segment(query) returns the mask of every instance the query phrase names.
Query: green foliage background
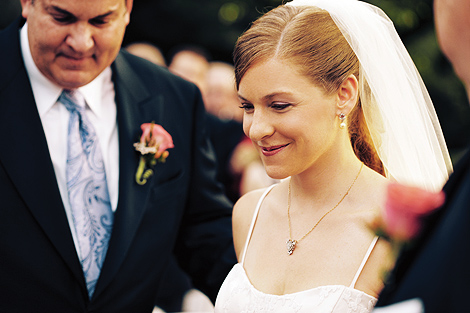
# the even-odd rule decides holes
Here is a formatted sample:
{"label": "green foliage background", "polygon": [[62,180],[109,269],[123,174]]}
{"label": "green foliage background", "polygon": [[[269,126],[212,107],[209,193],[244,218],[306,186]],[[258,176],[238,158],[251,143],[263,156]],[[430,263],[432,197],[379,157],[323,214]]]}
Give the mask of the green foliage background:
{"label": "green foliage background", "polygon": [[[283,0],[171,0],[167,1],[157,0],[134,0],[134,7],[123,45],[136,41],[147,41],[159,47],[168,59],[173,48],[188,44],[204,47],[210,54],[213,60],[231,62],[231,54],[234,43],[240,34],[249,27],[251,22],[267,11],[281,4]],[[470,138],[470,109],[464,88],[453,72],[452,68],[440,51],[437,43],[434,29],[432,0],[368,0],[368,2],[380,7],[387,13],[394,23],[411,56],[415,62],[431,95],[444,132],[449,149],[454,160],[459,157]],[[20,13],[20,0],[0,0],[0,28],[4,27]]]}

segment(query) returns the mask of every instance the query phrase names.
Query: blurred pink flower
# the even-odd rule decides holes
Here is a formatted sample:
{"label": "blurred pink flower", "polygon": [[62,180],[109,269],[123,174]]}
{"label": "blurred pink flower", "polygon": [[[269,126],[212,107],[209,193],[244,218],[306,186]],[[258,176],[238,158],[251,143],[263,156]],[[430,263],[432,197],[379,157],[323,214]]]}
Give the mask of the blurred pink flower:
{"label": "blurred pink flower", "polygon": [[445,195],[443,192],[430,192],[417,187],[413,187],[395,183],[390,183],[387,187],[387,196],[385,206],[381,211],[380,215],[376,216],[374,220],[369,225],[374,233],[387,241],[390,245],[390,259],[384,260],[383,267],[383,279],[385,282],[395,262],[403,248],[408,245],[412,244],[412,239],[416,237],[422,227],[423,222],[423,218],[440,207],[444,203]]}
{"label": "blurred pink flower", "polygon": [[409,241],[417,235],[421,228],[422,218],[441,206],[444,202],[446,195],[442,192],[430,192],[417,187],[406,186],[398,183],[389,183],[387,191],[387,198],[384,211],[380,221],[372,227],[381,228],[382,232],[392,240],[399,241]]}

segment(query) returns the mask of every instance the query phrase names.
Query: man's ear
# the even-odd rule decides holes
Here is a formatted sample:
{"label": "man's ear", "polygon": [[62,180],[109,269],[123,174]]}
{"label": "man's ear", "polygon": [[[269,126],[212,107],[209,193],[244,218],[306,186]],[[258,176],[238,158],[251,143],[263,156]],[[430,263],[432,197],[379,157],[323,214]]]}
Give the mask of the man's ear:
{"label": "man's ear", "polygon": [[29,14],[30,9],[33,4],[33,0],[21,0],[22,12],[22,14],[23,18],[27,19]]}
{"label": "man's ear", "polygon": [[[125,20],[126,18],[126,25],[128,25],[130,21],[130,17],[133,6],[133,0],[124,0],[126,1],[125,5],[126,5],[127,12],[125,13],[126,15]],[[25,0],[21,0],[23,1]]]}
{"label": "man's ear", "polygon": [[339,88],[337,92],[337,116],[341,113],[345,114],[346,116],[349,114],[356,104],[358,99],[358,81],[356,77],[352,74],[346,78],[342,83]]}

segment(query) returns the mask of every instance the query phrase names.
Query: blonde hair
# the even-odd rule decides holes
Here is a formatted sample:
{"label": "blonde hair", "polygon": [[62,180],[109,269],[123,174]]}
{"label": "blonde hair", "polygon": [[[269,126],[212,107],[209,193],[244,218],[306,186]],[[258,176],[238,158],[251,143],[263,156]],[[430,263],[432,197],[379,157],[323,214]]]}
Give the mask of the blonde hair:
{"label": "blonde hair", "polygon": [[[326,94],[331,94],[336,92],[345,79],[352,74],[359,79],[359,60],[330,16],[328,12],[314,7],[297,7],[281,5],[262,16],[239,38],[235,46],[234,53],[235,76],[237,89],[242,78],[248,69],[258,62],[271,58],[286,60],[296,65],[303,75],[310,78],[313,83],[324,88]],[[359,96],[358,103],[348,116],[348,129],[352,146],[357,157],[369,167],[384,175],[384,167],[374,147],[370,133],[367,127],[363,113]]]}

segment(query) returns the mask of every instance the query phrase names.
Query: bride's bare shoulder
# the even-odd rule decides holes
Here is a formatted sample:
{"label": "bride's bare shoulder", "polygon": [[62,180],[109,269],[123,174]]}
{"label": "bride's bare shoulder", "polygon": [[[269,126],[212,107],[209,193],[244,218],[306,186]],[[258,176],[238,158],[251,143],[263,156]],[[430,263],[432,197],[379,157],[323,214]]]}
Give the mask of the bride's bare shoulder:
{"label": "bride's bare shoulder", "polygon": [[235,204],[233,210],[233,218],[232,216],[234,226],[244,226],[248,227],[251,222],[256,206],[264,192],[266,191],[266,187],[262,189],[258,189],[247,193],[242,196]]}
{"label": "bride's bare shoulder", "polygon": [[234,239],[235,249],[238,257],[242,251],[244,244],[246,240],[256,207],[261,197],[268,188],[264,188],[248,192],[241,197],[235,204],[233,208],[232,219],[233,237]]}

